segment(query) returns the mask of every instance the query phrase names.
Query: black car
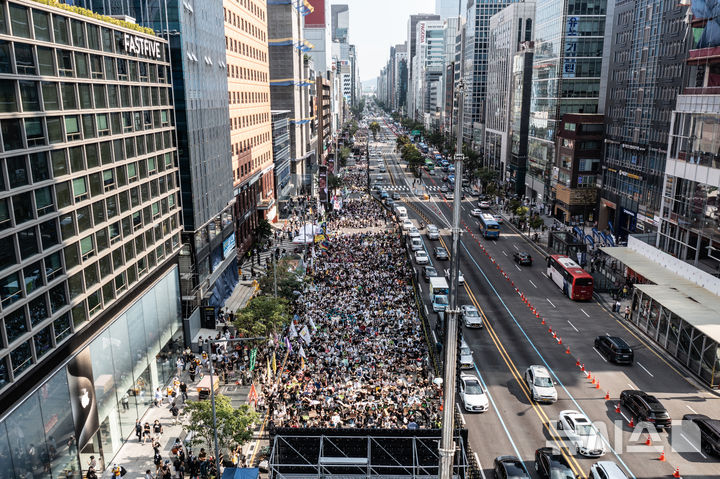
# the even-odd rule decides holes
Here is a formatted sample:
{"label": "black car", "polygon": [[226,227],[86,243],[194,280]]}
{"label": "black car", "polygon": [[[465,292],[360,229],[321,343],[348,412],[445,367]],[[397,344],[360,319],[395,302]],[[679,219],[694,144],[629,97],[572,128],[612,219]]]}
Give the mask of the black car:
{"label": "black car", "polygon": [[665,429],[671,427],[671,419],[665,407],[661,404],[657,398],[642,391],[636,390],[623,390],[620,396],[620,404],[628,410],[638,422],[649,422],[655,425],[656,429]]}
{"label": "black car", "polygon": [[531,477],[525,468],[522,461],[514,456],[500,456],[495,458],[494,463],[494,474],[497,479],[522,479]]}
{"label": "black car", "polygon": [[594,342],[594,346],[598,352],[606,357],[610,361],[619,364],[633,364],[634,355],[633,351],[627,343],[622,338],[611,336],[598,336]]}
{"label": "black car", "polygon": [[720,456],[720,420],[712,419],[705,415],[699,414],[688,414],[683,416],[683,421],[691,421],[700,429],[700,447],[706,454],[711,455]]}
{"label": "black car", "polygon": [[437,277],[438,273],[436,269],[432,266],[424,266],[423,269],[423,276],[425,280],[425,282],[429,282],[431,277]]}
{"label": "black car", "polygon": [[557,449],[550,447],[544,447],[536,450],[535,455],[535,468],[541,478],[548,479],[548,478],[557,479],[575,479],[576,477],[565,456],[560,453]]}
{"label": "black car", "polygon": [[438,246],[434,248],[434,254],[436,259],[441,260],[448,260],[449,258],[447,250],[443,247]]}
{"label": "black car", "polygon": [[531,266],[532,264],[532,256],[529,254],[525,252],[516,252],[513,254],[513,258],[515,262],[521,265]]}

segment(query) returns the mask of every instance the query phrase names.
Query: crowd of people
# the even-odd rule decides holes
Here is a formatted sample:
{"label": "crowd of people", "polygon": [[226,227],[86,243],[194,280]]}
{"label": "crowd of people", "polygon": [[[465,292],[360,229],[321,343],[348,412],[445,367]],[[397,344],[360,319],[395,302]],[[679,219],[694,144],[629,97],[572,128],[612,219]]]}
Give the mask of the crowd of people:
{"label": "crowd of people", "polygon": [[331,211],[328,215],[328,229],[333,232],[343,229],[361,229],[384,226],[389,222],[390,218],[389,213],[375,201],[365,198],[359,199],[345,200],[342,210],[336,211]]}
{"label": "crowd of people", "polygon": [[343,185],[350,190],[359,191],[357,190],[364,191],[367,187],[367,169],[365,165],[361,167],[349,168],[345,170],[343,177]]}
{"label": "crowd of people", "polygon": [[[410,273],[401,239],[396,231],[339,235],[332,238],[327,252],[315,262],[311,288],[296,300],[296,315],[288,333],[289,351],[285,367],[279,380],[263,378],[262,402],[268,409],[270,427],[405,428],[432,428],[440,426],[441,389],[432,382],[423,329],[416,310],[409,281]],[[348,225],[373,211],[376,222],[382,215],[366,202],[355,203],[347,213]]]}

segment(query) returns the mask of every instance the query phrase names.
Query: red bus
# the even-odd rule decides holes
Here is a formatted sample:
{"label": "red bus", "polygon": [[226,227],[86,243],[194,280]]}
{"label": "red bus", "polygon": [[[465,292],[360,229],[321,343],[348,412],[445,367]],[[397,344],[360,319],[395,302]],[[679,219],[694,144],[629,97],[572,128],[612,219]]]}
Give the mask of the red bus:
{"label": "red bus", "polygon": [[593,292],[593,280],[592,276],[579,266],[577,263],[567,256],[561,255],[552,255],[547,257],[547,274],[549,278],[563,290],[563,293],[573,300],[591,300]]}

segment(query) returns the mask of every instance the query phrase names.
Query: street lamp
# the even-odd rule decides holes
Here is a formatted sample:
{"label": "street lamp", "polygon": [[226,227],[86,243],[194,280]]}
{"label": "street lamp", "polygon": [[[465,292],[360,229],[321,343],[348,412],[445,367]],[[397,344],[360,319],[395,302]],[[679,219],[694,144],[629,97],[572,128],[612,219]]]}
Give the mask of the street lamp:
{"label": "street lamp", "polygon": [[209,340],[210,346],[210,380],[211,402],[213,421],[214,445],[216,472],[218,478],[220,474],[220,467],[217,428],[217,423],[215,403],[215,391],[213,378],[214,362],[212,358],[213,350],[212,344],[221,343],[226,343],[259,340],[265,340],[265,337],[254,337],[252,338],[243,338],[221,339]]}

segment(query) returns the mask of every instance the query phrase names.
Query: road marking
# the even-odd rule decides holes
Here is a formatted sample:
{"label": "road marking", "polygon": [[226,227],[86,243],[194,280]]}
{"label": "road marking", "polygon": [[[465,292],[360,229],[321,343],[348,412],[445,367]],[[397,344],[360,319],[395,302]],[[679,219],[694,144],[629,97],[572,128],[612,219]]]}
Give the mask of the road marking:
{"label": "road marking", "polygon": [[506,252],[503,250],[502,253],[506,256],[508,256]]}
{"label": "road marking", "polygon": [[568,319],[567,321],[575,331],[579,333],[579,331]]}
{"label": "road marking", "polygon": [[462,412],[459,412],[460,411],[464,410],[463,409],[460,404],[461,403],[457,403],[458,411],[462,424],[464,426],[466,425],[466,421]]}
{"label": "road marking", "polygon": [[477,464],[482,477],[482,479],[486,479],[483,468],[478,457],[477,452],[475,452],[473,453]]}
{"label": "road marking", "polygon": [[580,309],[587,317],[591,317],[590,316],[586,311],[585,313],[584,309],[580,308]]}
{"label": "road marking", "polygon": [[594,347],[592,349],[600,356],[603,361],[607,363],[608,362],[606,358]]}
{"label": "road marking", "polygon": [[519,251],[519,247],[518,249],[517,245],[513,244],[513,247],[518,251]]}
{"label": "road marking", "polygon": [[654,377],[654,375],[646,368],[639,362],[636,363],[652,377]]}
{"label": "road marking", "polygon": [[625,420],[625,421],[629,423],[630,421],[628,417],[621,411],[620,413]]}
{"label": "road marking", "polygon": [[689,410],[695,414],[698,414],[697,411],[694,410],[691,406],[687,405],[686,406]]}
{"label": "road marking", "polygon": [[423,293],[422,285],[420,284],[418,284],[418,288],[419,288],[421,293]]}
{"label": "road marking", "polygon": [[637,387],[632,384],[628,382],[629,383],[627,383],[630,388],[634,390],[638,389]]}
{"label": "road marking", "polygon": [[557,308],[556,307],[549,299],[550,298],[546,298],[547,301],[551,304],[553,308]]}
{"label": "road marking", "polygon": [[703,452],[696,447],[684,434],[680,433],[680,436],[684,438],[689,445],[695,449],[704,459],[708,459],[707,458]]}
{"label": "road marking", "polygon": [[515,264],[514,266],[519,270],[517,271],[522,271],[522,270],[519,266]]}
{"label": "road marking", "polygon": [[537,287],[533,281],[531,280],[528,281],[531,283],[536,289]]}
{"label": "road marking", "polygon": [[429,316],[429,312],[426,304],[424,304],[424,309],[427,317],[428,314]]}

